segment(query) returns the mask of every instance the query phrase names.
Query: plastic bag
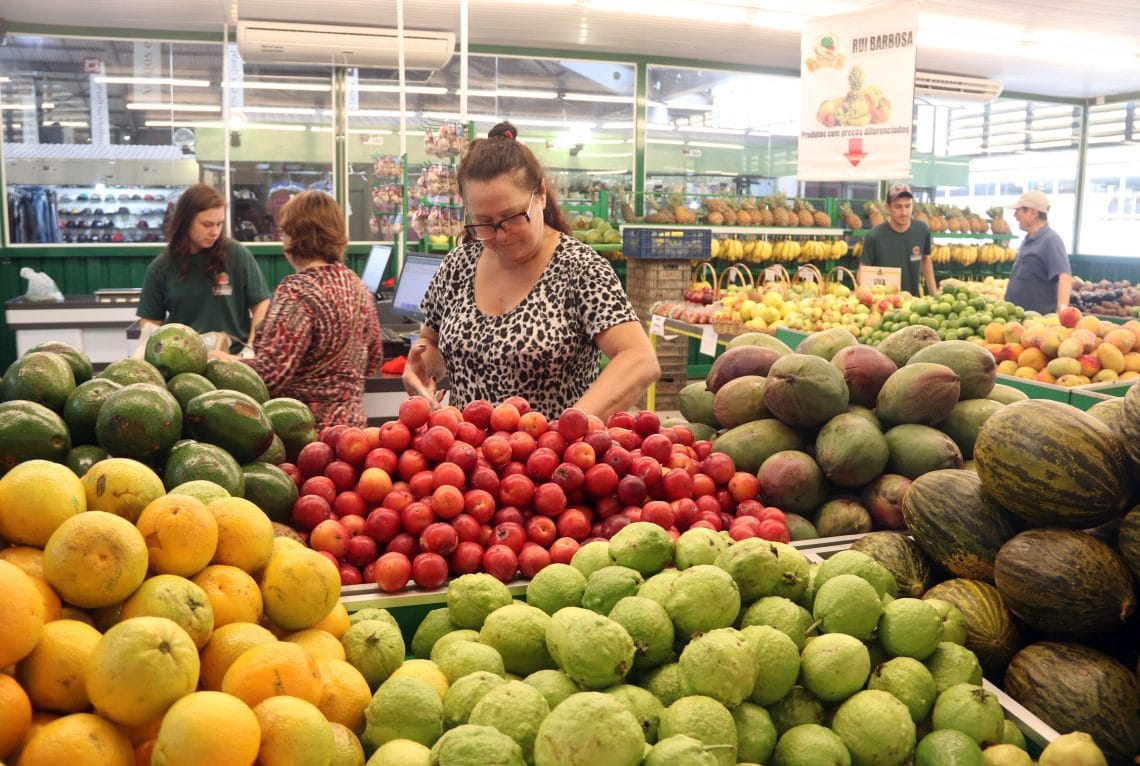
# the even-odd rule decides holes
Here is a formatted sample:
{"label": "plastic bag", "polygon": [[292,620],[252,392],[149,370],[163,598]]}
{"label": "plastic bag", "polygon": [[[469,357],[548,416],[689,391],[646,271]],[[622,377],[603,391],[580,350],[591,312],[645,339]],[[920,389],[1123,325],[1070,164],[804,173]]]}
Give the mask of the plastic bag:
{"label": "plastic bag", "polygon": [[51,277],[44,273],[35,271],[29,267],[23,267],[20,271],[20,276],[28,281],[28,287],[23,299],[31,302],[64,302],[64,297]]}

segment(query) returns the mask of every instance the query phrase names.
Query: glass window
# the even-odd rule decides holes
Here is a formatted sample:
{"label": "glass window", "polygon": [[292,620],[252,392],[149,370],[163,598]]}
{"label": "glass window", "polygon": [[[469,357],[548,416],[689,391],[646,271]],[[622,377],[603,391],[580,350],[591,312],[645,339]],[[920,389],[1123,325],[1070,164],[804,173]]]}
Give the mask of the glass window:
{"label": "glass window", "polygon": [[1080,252],[1092,255],[1135,256],[1135,249],[1132,244],[1140,235],[1140,179],[1131,174],[1140,164],[1140,146],[1119,143],[1090,146],[1087,155],[1087,178],[1083,200],[1080,237]]}
{"label": "glass window", "polygon": [[466,126],[460,123],[460,58],[456,55],[445,67],[433,72],[407,72],[407,168],[400,167],[399,96],[395,71],[361,70],[357,97],[349,87],[348,132],[350,235],[353,240],[392,240],[404,222],[400,218],[405,172],[410,219],[407,224],[409,242],[417,243],[424,237],[434,237],[434,246],[445,249],[464,221],[455,181],[455,163],[468,125],[480,137],[501,120],[510,120],[518,130],[519,137],[545,165],[548,182],[571,217],[589,210],[598,190],[631,188],[633,162],[634,92],[635,68],[626,63],[472,55],[469,60]]}
{"label": "glass window", "polygon": [[10,34],[0,52],[0,118],[3,122],[8,224],[6,230],[9,243],[121,243],[161,241],[164,213],[183,187],[202,180],[221,185],[221,174],[208,168],[192,122],[221,119],[221,89],[216,70],[221,62],[221,45],[137,40],[95,40]]}

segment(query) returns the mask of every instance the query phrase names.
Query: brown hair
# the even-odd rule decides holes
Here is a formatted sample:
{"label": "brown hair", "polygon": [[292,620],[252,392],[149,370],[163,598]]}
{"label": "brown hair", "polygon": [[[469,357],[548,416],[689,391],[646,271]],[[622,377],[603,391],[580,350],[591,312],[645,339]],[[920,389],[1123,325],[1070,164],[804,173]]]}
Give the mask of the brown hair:
{"label": "brown hair", "polygon": [[[166,233],[168,244],[167,251],[178,265],[181,279],[188,277],[195,250],[189,236],[190,228],[198,214],[204,211],[225,207],[225,199],[217,190],[206,184],[196,184],[187,188],[179,197],[167,224]],[[205,261],[204,267],[207,278],[212,283],[218,275],[225,271],[228,251],[228,239],[223,232],[209,249],[202,251]]]}
{"label": "brown hair", "polygon": [[[458,171],[458,186],[462,196],[465,183],[470,181],[487,182],[506,174],[513,174],[526,191],[538,192],[543,183],[545,174],[542,165],[528,147],[516,140],[518,134],[516,129],[510,122],[503,122],[490,129],[487,139],[476,139],[471,142],[461,158]],[[568,235],[572,233],[551,186],[546,185],[546,203],[543,213],[544,224]]]}
{"label": "brown hair", "polygon": [[345,230],[345,220],[340,207],[332,196],[322,191],[309,190],[292,197],[280,210],[279,229],[289,239],[286,248],[291,258],[300,263],[316,260],[332,263],[343,262],[345,249],[348,240]]}

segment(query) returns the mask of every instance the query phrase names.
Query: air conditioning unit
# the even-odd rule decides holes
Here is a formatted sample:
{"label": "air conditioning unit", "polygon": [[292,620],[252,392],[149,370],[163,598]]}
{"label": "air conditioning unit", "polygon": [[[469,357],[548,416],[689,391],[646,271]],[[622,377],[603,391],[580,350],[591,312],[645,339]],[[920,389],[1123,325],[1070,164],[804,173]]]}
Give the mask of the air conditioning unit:
{"label": "air conditioning unit", "polygon": [[948,74],[941,74],[915,71],[915,89],[914,94],[916,99],[932,99],[945,102],[957,102],[990,103],[998,97],[1002,90],[1002,85],[999,81]]}
{"label": "air conditioning unit", "polygon": [[[395,68],[398,64],[398,33],[393,29],[251,21],[239,21],[237,25],[237,44],[243,60],[254,63],[317,64],[359,67]],[[444,66],[451,58],[455,44],[454,33],[404,30],[405,64],[406,69],[434,70]]]}

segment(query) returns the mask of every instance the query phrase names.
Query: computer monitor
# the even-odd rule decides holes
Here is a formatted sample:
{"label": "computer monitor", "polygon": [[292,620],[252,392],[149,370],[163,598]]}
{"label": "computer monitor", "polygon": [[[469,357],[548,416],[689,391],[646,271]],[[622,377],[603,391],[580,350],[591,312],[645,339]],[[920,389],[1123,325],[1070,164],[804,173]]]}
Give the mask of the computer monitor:
{"label": "computer monitor", "polygon": [[392,306],[393,313],[422,323],[425,317],[419,306],[432,279],[442,263],[442,257],[419,253],[407,253],[402,269],[397,280]]}
{"label": "computer monitor", "polygon": [[377,244],[372,247],[361,276],[361,280],[370,291],[374,294],[378,293],[393,249],[390,245],[383,245]]}

